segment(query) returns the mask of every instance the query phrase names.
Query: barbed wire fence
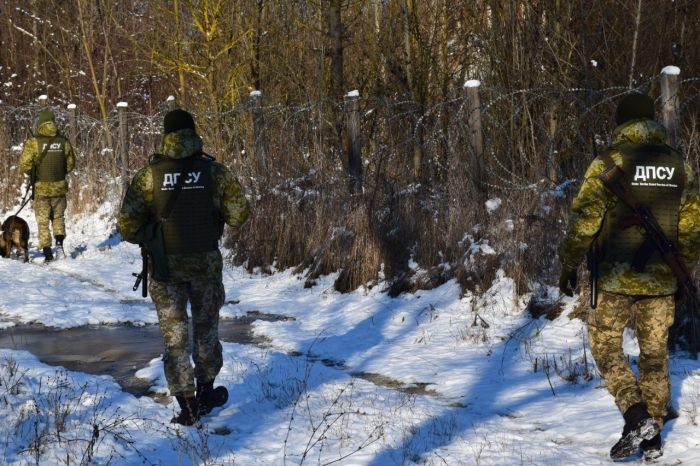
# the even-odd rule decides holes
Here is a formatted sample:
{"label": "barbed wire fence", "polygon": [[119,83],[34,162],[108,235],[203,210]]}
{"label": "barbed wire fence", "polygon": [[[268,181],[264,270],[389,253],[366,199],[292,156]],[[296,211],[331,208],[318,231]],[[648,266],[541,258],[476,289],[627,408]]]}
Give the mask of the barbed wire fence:
{"label": "barbed wire fence", "polygon": [[[517,278],[519,289],[532,289],[550,281],[557,272],[555,246],[561,238],[573,193],[593,157],[593,143],[600,153],[611,142],[616,102],[631,90],[656,96],[658,120],[669,126],[677,146],[697,172],[700,158],[700,77],[673,81],[668,92],[667,73],[632,88],[615,86],[604,89],[494,89],[474,81],[449,93],[440,104],[426,105],[414,101],[361,97],[352,92],[342,101],[328,99],[297,106],[283,106],[265,99],[259,92],[226,113],[193,112],[207,151],[235,173],[254,204],[254,215],[241,231],[229,234],[227,244],[235,253],[231,259],[252,269],[270,270],[296,267],[305,273],[310,286],[319,275],[341,270],[335,288],[343,291],[370,284],[382,277],[392,280],[392,292],[402,292],[411,286],[430,287],[456,277],[465,289],[488,285],[498,268],[505,268]],[[116,215],[127,180],[146,163],[161,141],[163,116],[178,104],[171,100],[160,104],[151,115],[142,115],[122,105],[102,120],[40,102],[20,107],[0,106],[0,148],[4,160],[0,167],[0,210],[9,213],[18,205],[26,179],[18,166],[24,141],[35,131],[37,118],[44,105],[55,112],[61,132],[70,135],[77,154],[76,168],[70,176],[70,213],[93,212],[107,204]],[[473,260],[474,246],[499,244],[495,257]],[[418,277],[408,265],[411,258],[429,272]]]}
{"label": "barbed wire fence", "polygon": [[[583,89],[502,89],[479,86],[482,149],[474,147],[471,111],[466,92],[458,88],[436,105],[428,106],[412,101],[360,98],[363,180],[373,180],[379,167],[407,185],[417,181],[440,181],[447,170],[461,170],[479,184],[495,192],[533,190],[556,186],[567,180],[581,178],[581,168],[592,160],[591,133],[602,147],[610,141],[616,102],[631,90],[622,86],[599,90]],[[257,108],[252,99],[222,114],[196,113],[198,131],[212,153],[246,180],[283,180],[312,173],[326,183],[348,182],[349,170],[346,150],[348,113],[346,103],[326,100],[297,107],[285,107],[259,99]],[[78,114],[73,129],[69,127],[68,109],[47,106],[56,113],[58,126],[67,134],[73,134],[79,160],[74,187],[103,187],[119,184],[122,168],[129,176],[146,164],[161,138],[162,118],[172,105],[164,101],[151,116],[127,111],[128,129],[128,166],[123,164],[119,114],[117,108],[104,120]],[[12,167],[18,171],[18,162],[23,142],[33,134],[42,105],[38,103],[21,107],[0,106],[0,147],[7,162],[2,172],[3,184],[2,207],[9,208],[7,195],[18,188]],[[693,161],[697,158],[696,117],[700,94],[699,77],[679,82],[682,91],[676,110],[683,134],[678,147]],[[650,93],[660,84],[656,77],[634,90]],[[105,199],[96,192],[92,199],[101,202]],[[659,109],[664,105],[659,96]],[[259,160],[264,152],[264,164]]]}

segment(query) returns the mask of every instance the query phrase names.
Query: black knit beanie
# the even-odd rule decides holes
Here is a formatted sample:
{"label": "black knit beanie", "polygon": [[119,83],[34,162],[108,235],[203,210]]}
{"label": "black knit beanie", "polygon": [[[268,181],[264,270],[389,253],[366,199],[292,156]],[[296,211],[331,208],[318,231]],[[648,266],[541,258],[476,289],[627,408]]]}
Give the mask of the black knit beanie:
{"label": "black knit beanie", "polygon": [[631,93],[622,98],[618,104],[615,115],[615,120],[618,127],[629,121],[642,118],[654,119],[654,100],[650,97],[644,94],[638,93]]}
{"label": "black knit beanie", "polygon": [[195,124],[193,118],[190,113],[180,109],[176,109],[166,114],[164,118],[164,134],[167,134],[184,129],[190,129],[195,131]]}
{"label": "black knit beanie", "polygon": [[48,110],[45,110],[40,113],[39,118],[39,123],[40,125],[48,121],[55,121],[55,116],[53,112]]}

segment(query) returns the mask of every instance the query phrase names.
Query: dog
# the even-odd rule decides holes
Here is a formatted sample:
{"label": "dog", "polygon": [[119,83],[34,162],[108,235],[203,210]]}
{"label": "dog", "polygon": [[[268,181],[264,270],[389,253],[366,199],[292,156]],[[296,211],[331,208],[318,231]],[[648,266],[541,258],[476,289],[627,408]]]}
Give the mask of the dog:
{"label": "dog", "polygon": [[8,258],[10,257],[12,246],[15,245],[17,257],[19,257],[21,251],[24,251],[24,262],[29,262],[28,251],[28,243],[30,235],[30,231],[27,222],[22,218],[15,216],[11,216],[3,222],[0,237],[0,256]]}

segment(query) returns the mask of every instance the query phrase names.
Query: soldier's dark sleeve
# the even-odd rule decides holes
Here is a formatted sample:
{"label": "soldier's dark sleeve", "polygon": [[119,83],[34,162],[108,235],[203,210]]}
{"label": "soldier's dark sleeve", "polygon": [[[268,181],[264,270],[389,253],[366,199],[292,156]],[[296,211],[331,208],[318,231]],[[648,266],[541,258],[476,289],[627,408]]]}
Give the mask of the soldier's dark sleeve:
{"label": "soldier's dark sleeve", "polygon": [[581,186],[573,202],[565,237],[560,244],[558,251],[562,268],[572,270],[576,269],[582,261],[591,245],[593,239],[600,231],[605,214],[611,199],[614,194],[606,188],[598,176],[605,168],[605,163],[598,157],[590,165],[585,175]]}
{"label": "soldier's dark sleeve", "polygon": [[685,168],[686,178],[679,213],[678,236],[678,246],[681,257],[690,269],[697,262],[700,257],[700,197],[698,191],[698,181],[696,176],[690,165],[686,163]]}
{"label": "soldier's dark sleeve", "polygon": [[220,166],[215,169],[214,177],[218,192],[220,193],[220,208],[221,216],[228,225],[234,227],[240,227],[248,218],[251,210],[250,205],[243,192],[241,185],[229,170],[222,166]]}
{"label": "soldier's dark sleeve", "polygon": [[[132,181],[125,196],[119,213],[117,219],[117,229],[125,241],[133,243],[138,243],[139,239],[137,234],[140,228],[146,224],[149,220],[149,202],[152,202],[152,177],[149,170],[145,169],[139,171]],[[147,195],[151,192],[151,198]]]}

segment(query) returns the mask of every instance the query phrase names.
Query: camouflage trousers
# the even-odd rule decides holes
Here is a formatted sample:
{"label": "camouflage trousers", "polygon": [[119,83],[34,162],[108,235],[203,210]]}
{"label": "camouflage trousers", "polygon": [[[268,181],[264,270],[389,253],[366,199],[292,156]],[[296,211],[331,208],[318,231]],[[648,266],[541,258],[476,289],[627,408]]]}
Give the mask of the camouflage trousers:
{"label": "camouflage trousers", "polygon": [[[225,293],[221,277],[219,277],[176,283],[162,282],[154,280],[150,282],[149,290],[156,308],[165,343],[165,350],[163,358],[165,375],[171,395],[190,397],[195,395],[194,377],[202,384],[215,380],[223,364],[222,349],[218,336],[219,311],[224,304]],[[187,306],[190,301],[193,326],[192,346],[190,345]],[[190,355],[194,361],[194,369],[191,364]]]}
{"label": "camouflage trousers", "polygon": [[[600,292],[597,309],[591,311],[589,319],[589,337],[592,354],[602,375],[608,390],[615,398],[617,406],[623,414],[631,405],[641,402],[646,403],[648,411],[661,428],[671,394],[667,343],[669,327],[673,324],[675,308],[673,296],[650,297],[646,296],[631,296]],[[636,312],[636,333],[640,350],[638,364],[639,382],[622,349],[623,338],[622,334],[631,314],[633,304]]]}
{"label": "camouflage trousers", "polygon": [[61,235],[66,236],[64,215],[67,205],[66,196],[49,197],[36,195],[34,201],[34,206],[35,216],[38,226],[39,243],[41,248],[53,246],[52,236],[48,225],[53,222],[53,236]]}

